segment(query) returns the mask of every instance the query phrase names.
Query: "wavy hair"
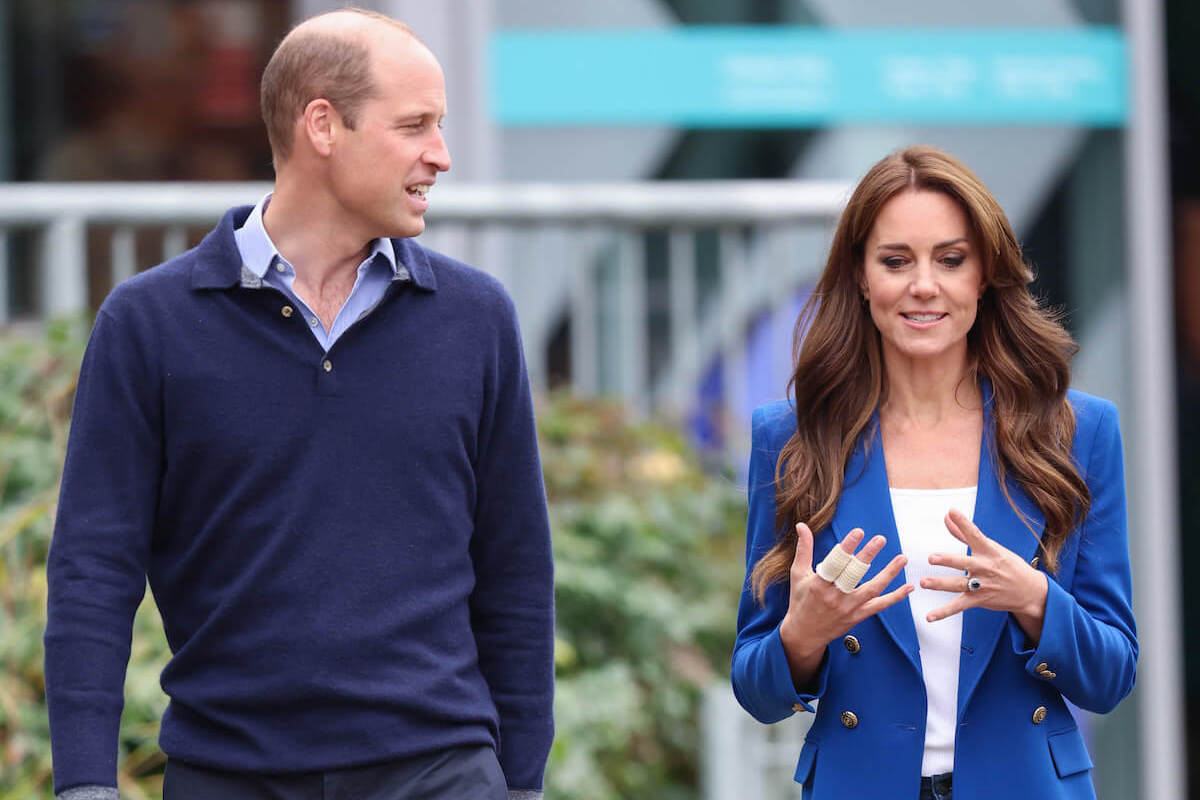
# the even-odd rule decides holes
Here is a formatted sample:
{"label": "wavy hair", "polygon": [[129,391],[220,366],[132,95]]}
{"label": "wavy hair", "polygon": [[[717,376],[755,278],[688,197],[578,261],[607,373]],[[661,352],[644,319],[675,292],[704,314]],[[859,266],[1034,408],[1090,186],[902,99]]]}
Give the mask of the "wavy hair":
{"label": "wavy hair", "polygon": [[989,379],[993,390],[994,449],[990,454],[1007,500],[1017,509],[1006,482],[1010,474],[1046,517],[1040,545],[1044,567],[1055,572],[1064,542],[1090,508],[1090,494],[1069,453],[1075,430],[1075,416],[1066,396],[1070,374],[1069,360],[1078,349],[1056,314],[1040,306],[1029,289],[1033,276],[1006,216],[986,186],[958,160],[933,148],[918,145],[893,153],[872,166],[858,185],[840,219],[822,276],[796,322],[794,371],[788,386],[795,399],[796,432],[783,447],[776,468],[776,524],[779,540],[753,567],[750,584],[758,601],[763,603],[767,587],[788,578],[796,547],[795,523],[804,520],[815,533],[830,523],[842,492],[845,470],[857,443],[874,435],[872,420],[884,393],[885,371],[879,334],[860,296],[867,238],[884,204],[904,191],[937,191],[954,199],[964,211],[982,261],[985,289],[975,324],[968,334],[969,376]]}

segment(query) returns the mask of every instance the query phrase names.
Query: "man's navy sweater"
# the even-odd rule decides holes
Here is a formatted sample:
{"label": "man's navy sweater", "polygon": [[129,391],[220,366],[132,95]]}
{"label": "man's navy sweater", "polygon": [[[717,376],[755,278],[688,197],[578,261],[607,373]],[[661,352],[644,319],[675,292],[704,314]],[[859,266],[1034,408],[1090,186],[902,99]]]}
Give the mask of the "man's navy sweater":
{"label": "man's navy sweater", "polygon": [[250,208],[231,210],[198,247],[117,287],[99,312],[82,366],[50,558],[46,674],[57,792],[80,785],[115,785],[118,728],[133,615],[149,578],[173,655],[160,680],[170,698],[159,740],[167,756],[198,765],[261,772],[329,770],[478,743],[496,745],[510,790],[538,790],[552,737],[553,617],[550,541],[529,390],[514,309],[494,279],[405,239],[393,241],[405,270],[379,303],[324,353],[285,296],[244,274],[232,234]]}

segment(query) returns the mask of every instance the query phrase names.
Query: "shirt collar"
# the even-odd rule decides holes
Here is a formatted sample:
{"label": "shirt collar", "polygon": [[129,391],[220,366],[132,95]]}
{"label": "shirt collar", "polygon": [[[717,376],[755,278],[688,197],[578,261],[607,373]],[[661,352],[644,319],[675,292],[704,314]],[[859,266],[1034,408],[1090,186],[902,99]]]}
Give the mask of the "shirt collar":
{"label": "shirt collar", "polygon": [[[183,256],[191,260],[191,284],[194,289],[226,289],[240,285],[247,288],[260,288],[263,281],[244,265],[235,237],[236,229],[243,227],[254,207],[244,205],[230,209],[190,255]],[[409,282],[423,291],[432,292],[437,291],[437,278],[428,251],[411,239],[392,239],[391,243],[397,266],[392,281]]]}
{"label": "shirt collar", "polygon": [[[251,277],[245,274],[246,270],[261,283],[277,258],[284,262],[288,263],[279,253],[267,232],[263,220],[263,214],[273,194],[269,191],[254,207],[240,228],[234,229],[234,238],[243,262],[243,284]],[[406,279],[408,275],[398,264],[394,246],[389,238],[378,238],[373,240],[366,261],[370,262],[381,254],[389,266],[393,279]]]}

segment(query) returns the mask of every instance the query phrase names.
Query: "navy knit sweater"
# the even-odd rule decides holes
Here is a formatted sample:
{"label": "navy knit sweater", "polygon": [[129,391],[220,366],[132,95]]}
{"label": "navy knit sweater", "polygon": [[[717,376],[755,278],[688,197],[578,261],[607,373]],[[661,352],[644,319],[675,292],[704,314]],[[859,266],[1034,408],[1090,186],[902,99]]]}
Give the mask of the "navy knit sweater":
{"label": "navy knit sweater", "polygon": [[243,274],[232,232],[250,210],[232,210],[198,247],[117,287],[99,312],[81,371],[49,564],[46,676],[57,792],[83,785],[115,785],[118,727],[133,615],[149,578],[173,655],[160,680],[170,699],[159,740],[168,757],[227,770],[275,772],[337,769],[474,743],[495,744],[510,790],[538,790],[552,737],[553,621],[550,541],[529,390],[514,311],[502,287],[488,276],[407,240],[394,241],[402,271],[379,304],[345,333],[326,355],[283,295]]}

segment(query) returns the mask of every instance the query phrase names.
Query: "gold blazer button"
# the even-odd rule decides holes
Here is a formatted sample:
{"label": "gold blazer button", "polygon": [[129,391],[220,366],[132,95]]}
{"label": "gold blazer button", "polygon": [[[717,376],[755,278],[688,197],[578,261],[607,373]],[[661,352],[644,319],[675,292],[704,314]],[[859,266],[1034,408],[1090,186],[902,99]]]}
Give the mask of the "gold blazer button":
{"label": "gold blazer button", "polygon": [[1032,717],[1032,722],[1035,724],[1039,724],[1043,722],[1047,714],[1047,709],[1043,706],[1039,706],[1034,710]]}
{"label": "gold blazer button", "polygon": [[854,654],[858,653],[861,648],[858,639],[852,635],[846,635],[843,641],[845,648],[849,653]]}
{"label": "gold blazer button", "polygon": [[841,723],[848,729],[853,729],[857,727],[858,723],[858,717],[851,711],[846,710],[841,713]]}

